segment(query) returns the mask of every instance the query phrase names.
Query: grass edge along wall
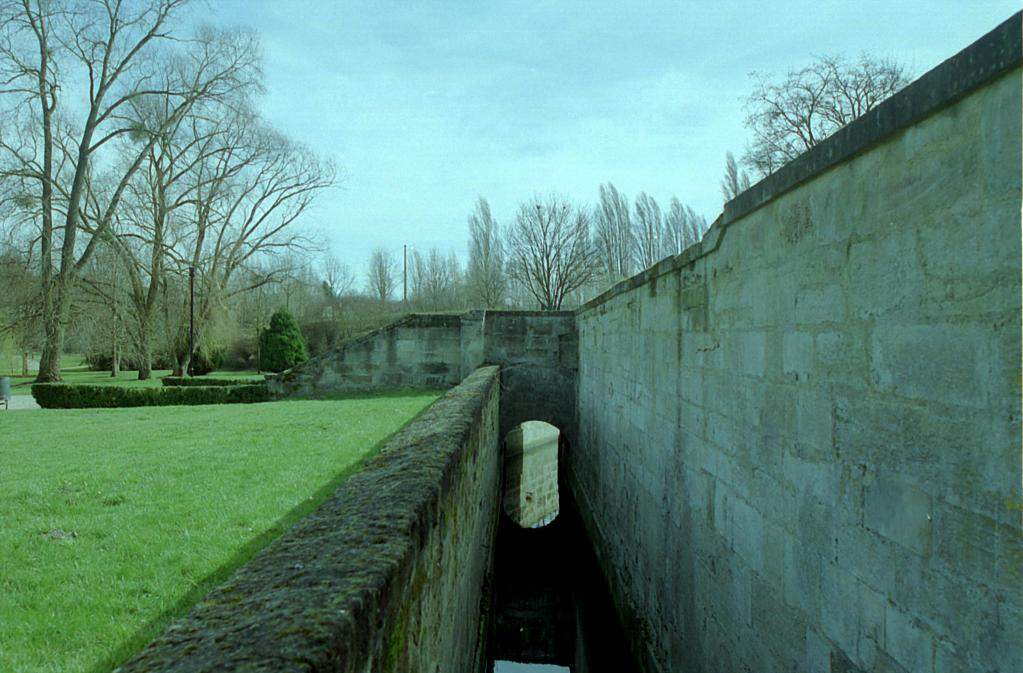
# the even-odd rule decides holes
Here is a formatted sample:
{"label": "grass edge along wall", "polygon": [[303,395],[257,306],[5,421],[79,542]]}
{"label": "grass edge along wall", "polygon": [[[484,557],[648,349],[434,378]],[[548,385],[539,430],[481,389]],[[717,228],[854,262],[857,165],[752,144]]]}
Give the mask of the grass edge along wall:
{"label": "grass edge along wall", "polygon": [[253,406],[223,405],[0,412],[0,521],[0,579],[0,668],[21,672],[78,673],[110,667],[132,654],[263,546],[329,495],[388,436],[435,401],[440,392],[406,392],[339,401],[280,401]]}

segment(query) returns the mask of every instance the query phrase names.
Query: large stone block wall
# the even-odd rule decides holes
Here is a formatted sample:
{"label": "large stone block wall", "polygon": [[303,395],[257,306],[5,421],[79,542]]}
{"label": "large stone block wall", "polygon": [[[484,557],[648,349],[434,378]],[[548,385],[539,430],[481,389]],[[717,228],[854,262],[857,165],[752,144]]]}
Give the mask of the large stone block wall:
{"label": "large stone block wall", "polygon": [[575,431],[575,384],[578,362],[578,344],[574,312],[502,311],[487,311],[483,326],[484,344],[483,361],[488,364],[497,364],[502,366],[502,399],[501,430],[502,436],[524,421],[535,420],[552,424],[573,440]]}
{"label": "large stone block wall", "polygon": [[[920,103],[928,88],[905,91],[891,109],[934,109],[903,128],[863,145],[844,160],[736,213],[733,203],[701,244],[599,298],[579,312],[578,441],[569,454],[569,481],[646,671],[975,673],[1023,672],[1023,544],[1021,540],[1021,180],[1021,86],[1018,15],[985,49],[1007,55],[1009,67],[944,101]],[[969,52],[926,82],[959,86],[990,63],[984,53]]]}
{"label": "large stone block wall", "polygon": [[556,517],[560,509],[558,460],[560,433],[555,427],[537,421],[527,421],[508,433],[502,444],[504,471],[503,510],[514,523],[527,528],[547,524]]}
{"label": "large stone block wall", "polygon": [[413,314],[329,353],[324,354],[285,373],[269,378],[271,389],[278,393],[313,396],[404,387],[423,388],[441,388],[455,385],[482,364],[501,365],[504,396],[500,425],[502,436],[524,421],[537,420],[550,423],[570,437],[574,434],[575,400],[575,380],[578,358],[575,315],[572,311],[476,311],[459,314]]}
{"label": "large stone block wall", "polygon": [[345,345],[340,349],[323,354],[270,380],[271,388],[293,395],[313,395],[364,391],[388,388],[440,388],[454,386],[475,369],[479,362],[463,364],[462,316],[455,314],[412,314],[396,322]]}
{"label": "large stone block wall", "polygon": [[480,368],[390,439],[381,452],[322,505],[244,566],[119,670],[123,673],[211,672],[218,671],[279,672],[329,671],[363,673],[367,671],[480,673],[486,668],[482,598],[490,571],[500,502],[500,453],[498,449],[499,368]]}

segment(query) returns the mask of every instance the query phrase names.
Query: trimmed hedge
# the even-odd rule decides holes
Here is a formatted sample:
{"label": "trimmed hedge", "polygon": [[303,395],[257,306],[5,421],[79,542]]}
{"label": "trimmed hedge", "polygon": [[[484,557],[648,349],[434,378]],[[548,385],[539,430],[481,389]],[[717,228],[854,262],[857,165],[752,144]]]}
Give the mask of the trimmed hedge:
{"label": "trimmed hedge", "polygon": [[113,385],[51,384],[32,384],[32,395],[42,408],[90,408],[217,404],[250,403],[270,401],[273,397],[266,385],[262,383],[231,386],[203,386],[152,388],[132,388]]}
{"label": "trimmed hedge", "polygon": [[171,387],[188,386],[194,387],[213,386],[231,386],[254,385],[263,385],[262,381],[255,379],[235,379],[192,377],[166,376],[161,379],[162,385]]}

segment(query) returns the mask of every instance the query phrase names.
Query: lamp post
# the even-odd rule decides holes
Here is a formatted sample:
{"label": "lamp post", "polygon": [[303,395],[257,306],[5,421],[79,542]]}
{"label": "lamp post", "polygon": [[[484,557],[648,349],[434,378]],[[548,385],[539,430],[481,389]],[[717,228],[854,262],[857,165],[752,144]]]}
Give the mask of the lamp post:
{"label": "lamp post", "polygon": [[194,279],[196,270],[194,266],[189,266],[189,279],[190,309],[189,322],[189,355],[187,369],[184,375],[189,376],[193,370],[194,346]]}

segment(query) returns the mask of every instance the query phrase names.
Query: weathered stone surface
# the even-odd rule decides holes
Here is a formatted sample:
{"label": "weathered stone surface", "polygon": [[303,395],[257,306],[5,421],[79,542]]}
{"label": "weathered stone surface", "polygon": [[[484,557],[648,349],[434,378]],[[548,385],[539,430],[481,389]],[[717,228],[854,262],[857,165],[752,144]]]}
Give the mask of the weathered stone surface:
{"label": "weathered stone surface", "polygon": [[290,395],[313,396],[322,394],[364,391],[385,388],[443,388],[454,386],[480,364],[480,360],[463,363],[463,316],[455,314],[411,314],[385,327],[346,344],[341,349],[323,354],[284,373],[268,379],[270,388]]}
{"label": "weathered stone surface", "polygon": [[558,487],[559,431],[554,427],[539,421],[527,421],[511,431],[503,439],[502,448],[504,467],[503,510],[513,522],[524,528],[534,527],[550,521],[558,515],[560,508]]}
{"label": "weathered stone surface", "polygon": [[389,386],[452,385],[482,363],[501,365],[500,410],[494,369],[480,370],[391,443],[390,448],[315,514],[254,560],[125,670],[307,670],[462,671],[479,662],[472,622],[499,492],[496,441],[523,420],[549,421],[569,438],[559,468],[577,503],[644,671],[816,671],[871,673],[1023,671],[1023,569],[1020,364],[1021,330],[1021,20],[1019,14],[835,136],[731,202],[699,244],[617,285],[573,314],[493,311],[441,316],[413,316],[287,374],[277,382],[288,390],[309,394]]}
{"label": "weathered stone surface", "polygon": [[501,436],[505,435],[520,423],[531,420],[543,421],[556,427],[574,442],[575,430],[575,379],[578,355],[578,342],[575,329],[575,315],[570,312],[487,311],[484,318],[483,333],[483,362],[502,366]]}
{"label": "weathered stone surface", "polygon": [[343,484],[329,500],[249,562],[119,670],[123,673],[146,671],[344,671],[448,671],[469,673],[482,670],[484,654],[480,638],[481,596],[492,561],[490,551],[498,516],[500,467],[498,445],[499,374],[496,366],[478,370],[388,441],[380,453]]}
{"label": "weathered stone surface", "polygon": [[575,380],[578,358],[578,345],[574,312],[488,311],[453,314],[411,314],[394,323],[270,379],[269,384],[273,391],[300,396],[311,396],[402,387],[419,388],[441,388],[455,385],[483,363],[501,366],[504,403],[501,408],[500,432],[502,436],[524,421],[537,420],[552,424],[572,439],[575,431]]}
{"label": "weathered stone surface", "polygon": [[989,673],[1023,670],[1023,642],[1017,629],[1023,612],[1020,421],[1021,304],[1021,19],[1017,16],[831,139],[730,203],[701,244],[620,284],[578,311],[578,435],[565,472],[646,671],[971,671]]}

